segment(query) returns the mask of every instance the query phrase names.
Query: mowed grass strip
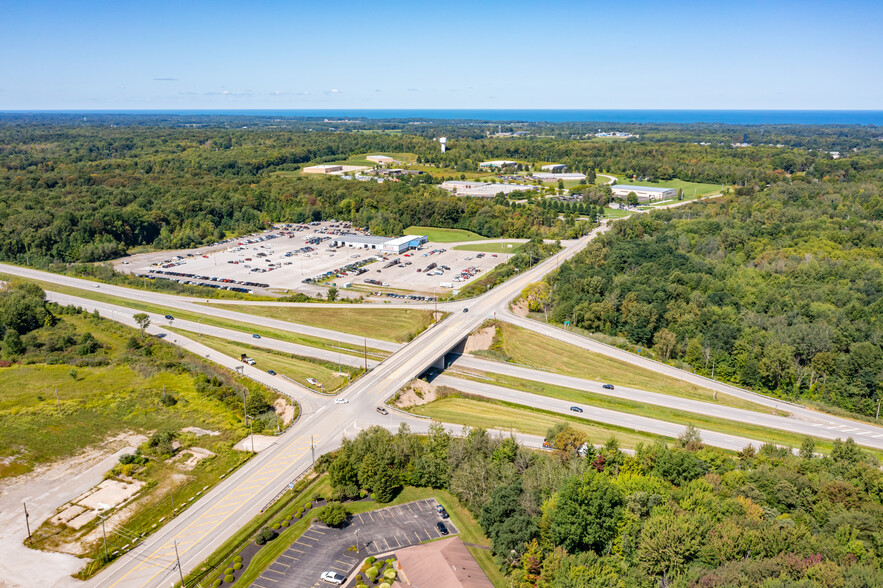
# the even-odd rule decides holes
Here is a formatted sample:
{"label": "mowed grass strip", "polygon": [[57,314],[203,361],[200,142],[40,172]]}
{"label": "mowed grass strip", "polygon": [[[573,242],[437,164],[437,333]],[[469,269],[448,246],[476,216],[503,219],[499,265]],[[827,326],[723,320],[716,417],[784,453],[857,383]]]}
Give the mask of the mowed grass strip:
{"label": "mowed grass strip", "polygon": [[332,306],[302,307],[211,304],[211,308],[218,308],[342,332],[350,334],[401,343],[410,341],[432,324],[432,310],[373,307],[369,306],[363,308],[336,308]]}
{"label": "mowed grass strip", "polygon": [[672,441],[674,439],[594,422],[590,420],[500,401],[450,396],[427,404],[409,408],[409,411],[447,423],[460,424],[464,426],[513,430],[526,434],[544,436],[549,428],[560,422],[567,422],[576,429],[586,433],[593,443],[602,443],[614,436],[623,448],[634,448],[639,442],[650,443],[660,440]]}
{"label": "mowed grass strip", "polygon": [[[208,306],[205,314],[186,311],[99,292],[86,288],[80,288],[60,285],[40,280],[26,279],[0,274],[0,281],[13,279],[35,283],[47,291],[70,295],[98,302],[102,302],[141,311],[164,315],[169,314],[177,318],[232,330],[274,338],[284,341],[322,349],[338,350],[338,342],[334,340],[310,336],[279,329],[254,325],[216,317],[210,315],[211,310]],[[344,343],[340,345],[345,353],[362,356],[365,352],[365,347]],[[380,359],[387,357],[389,353],[375,348],[367,347],[369,358]],[[238,305],[231,305],[235,311],[242,311]],[[160,326],[167,326],[163,322]]]}
{"label": "mowed grass strip", "polygon": [[504,254],[513,254],[518,252],[523,247],[523,243],[475,243],[477,244],[463,245],[452,247],[456,250]]}
{"label": "mowed grass strip", "polygon": [[667,376],[548,337],[508,323],[497,322],[500,345],[497,351],[509,357],[512,362],[560,374],[702,401],[751,410],[766,410],[760,405],[732,396],[721,393]]}
{"label": "mowed grass strip", "polygon": [[270,370],[288,377],[308,388],[317,388],[307,383],[307,378],[314,378],[322,384],[325,392],[333,392],[347,385],[360,371],[345,365],[340,366],[344,373],[351,374],[349,378],[338,375],[337,366],[324,361],[263,349],[257,345],[249,345],[211,336],[201,336],[196,339],[201,343],[233,358],[239,358],[242,353],[254,359],[256,363],[255,367],[265,371]]}
{"label": "mowed grass strip", "polygon": [[437,243],[450,243],[464,241],[484,240],[489,238],[470,231],[461,229],[437,228],[421,226],[410,226],[404,230],[404,234],[409,235],[427,235],[430,242]]}

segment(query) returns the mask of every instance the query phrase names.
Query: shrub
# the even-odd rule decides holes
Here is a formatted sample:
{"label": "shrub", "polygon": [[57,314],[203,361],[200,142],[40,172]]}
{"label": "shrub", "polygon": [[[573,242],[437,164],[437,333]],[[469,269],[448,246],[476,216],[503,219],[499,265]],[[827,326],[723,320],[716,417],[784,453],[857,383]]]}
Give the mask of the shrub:
{"label": "shrub", "polygon": [[329,502],[326,506],[320,509],[317,516],[320,521],[331,527],[340,527],[345,523],[350,513],[345,506],[338,502]]}
{"label": "shrub", "polygon": [[302,516],[303,515],[299,512],[297,513],[295,513],[294,516],[296,519],[300,519]]}
{"label": "shrub", "polygon": [[241,562],[237,562],[233,564],[233,570],[236,571],[242,569],[242,564]]}
{"label": "shrub", "polygon": [[255,544],[262,545],[276,538],[277,534],[275,531],[268,527],[263,527],[256,537]]}
{"label": "shrub", "polygon": [[289,515],[285,518],[289,521],[291,521],[293,517],[292,515]]}
{"label": "shrub", "polygon": [[391,588],[391,586],[389,583],[385,582],[383,584],[382,582],[378,588]]}
{"label": "shrub", "polygon": [[375,556],[371,556],[367,558],[366,563],[370,564],[368,565],[374,564],[375,561],[376,563],[376,558]]}
{"label": "shrub", "polygon": [[298,514],[303,514],[304,510],[304,509],[302,506],[298,508],[297,513]]}
{"label": "shrub", "polygon": [[243,560],[242,556],[238,555],[233,558],[234,563],[235,562],[242,562]]}
{"label": "shrub", "polygon": [[224,570],[224,575],[227,576],[232,575],[234,571],[232,567],[229,567]]}
{"label": "shrub", "polygon": [[311,502],[307,502],[304,506],[304,508],[308,510],[312,508],[312,504]]}
{"label": "shrub", "polygon": [[391,567],[384,572],[383,577],[387,580],[391,582],[395,580],[397,575],[397,573],[395,569]]}
{"label": "shrub", "polygon": [[367,492],[364,490],[360,490],[359,492],[359,496],[360,498],[364,498],[367,496]]}
{"label": "shrub", "polygon": [[287,520],[282,520],[279,524],[283,527],[288,527],[289,525],[289,521]]}
{"label": "shrub", "polygon": [[235,577],[232,575],[229,575],[225,576],[224,580],[226,583],[231,584],[235,582]]}
{"label": "shrub", "polygon": [[379,571],[377,567],[372,566],[366,570],[365,574],[373,583],[379,574]]}
{"label": "shrub", "polygon": [[272,529],[274,530],[278,530],[280,528],[280,524],[279,523],[275,523],[272,525]]}
{"label": "shrub", "polygon": [[216,579],[211,585],[212,588],[217,588],[221,586],[222,582],[222,580],[220,579]]}

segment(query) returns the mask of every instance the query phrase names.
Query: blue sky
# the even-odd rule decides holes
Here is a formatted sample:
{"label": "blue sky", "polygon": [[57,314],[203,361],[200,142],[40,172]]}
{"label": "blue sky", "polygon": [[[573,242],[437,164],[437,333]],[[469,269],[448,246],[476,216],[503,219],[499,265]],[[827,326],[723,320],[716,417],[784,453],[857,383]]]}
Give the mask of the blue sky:
{"label": "blue sky", "polygon": [[0,0],[0,109],[88,109],[517,108],[883,109],[883,2],[746,1],[708,0],[702,2],[566,1],[377,2],[179,1]]}

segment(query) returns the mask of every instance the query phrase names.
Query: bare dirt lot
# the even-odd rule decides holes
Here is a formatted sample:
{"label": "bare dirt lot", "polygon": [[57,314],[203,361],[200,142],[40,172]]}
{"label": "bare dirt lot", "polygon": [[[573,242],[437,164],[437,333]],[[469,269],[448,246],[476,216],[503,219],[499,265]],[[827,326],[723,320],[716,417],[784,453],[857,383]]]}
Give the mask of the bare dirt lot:
{"label": "bare dirt lot", "polygon": [[[370,296],[372,292],[382,292],[381,299],[391,299],[387,292],[415,293],[423,296],[442,295],[462,286],[507,260],[511,253],[480,253],[453,249],[458,243],[435,244],[431,242],[401,255],[383,254],[376,250],[359,249],[351,246],[331,247],[335,232],[354,231],[340,223],[323,222],[316,225],[281,225],[273,230],[194,250],[150,252],[127,257],[113,262],[116,270],[140,275],[231,288],[241,288],[257,294],[281,294],[303,292],[312,295],[325,292],[333,285],[340,289],[343,297]],[[359,262],[366,263],[363,267],[366,271],[358,275],[350,270],[345,276],[341,270],[345,266]],[[311,278],[315,283],[304,283]]]}

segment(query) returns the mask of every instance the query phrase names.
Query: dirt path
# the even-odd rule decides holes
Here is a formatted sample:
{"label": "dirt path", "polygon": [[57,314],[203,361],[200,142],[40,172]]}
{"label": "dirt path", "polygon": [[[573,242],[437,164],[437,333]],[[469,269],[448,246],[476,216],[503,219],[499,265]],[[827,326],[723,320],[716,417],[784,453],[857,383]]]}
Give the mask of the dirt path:
{"label": "dirt path", "polygon": [[31,473],[0,482],[0,554],[0,588],[21,588],[38,586],[50,588],[74,586],[81,586],[82,583],[70,577],[85,565],[85,561],[70,555],[38,551],[24,546],[23,541],[28,537],[22,504],[27,503],[30,527],[33,531],[45,520],[55,514],[56,508],[90,489],[101,481],[105,472],[113,467],[123,453],[132,453],[144,436],[121,435],[101,443],[101,449],[89,450],[79,455],[38,469]]}

